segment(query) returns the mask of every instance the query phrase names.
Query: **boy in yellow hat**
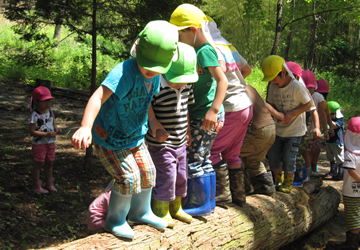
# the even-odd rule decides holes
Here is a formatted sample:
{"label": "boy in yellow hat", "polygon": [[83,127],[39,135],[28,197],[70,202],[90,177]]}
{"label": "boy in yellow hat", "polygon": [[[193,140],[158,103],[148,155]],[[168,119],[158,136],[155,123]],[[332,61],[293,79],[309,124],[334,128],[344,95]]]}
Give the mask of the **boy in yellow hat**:
{"label": "boy in yellow hat", "polygon": [[215,206],[215,184],[216,182],[215,173],[210,160],[210,149],[215,139],[224,122],[224,108],[222,104],[224,99],[228,84],[227,78],[221,69],[218,62],[218,57],[208,30],[208,21],[204,13],[192,4],[182,4],[175,9],[170,18],[170,23],[177,26],[179,30],[179,41],[194,47],[197,55],[199,80],[193,84],[193,88],[195,103],[189,106],[189,110],[191,133],[193,140],[191,146],[187,147],[188,157],[188,198],[183,207],[185,212],[191,215],[208,215]]}
{"label": "boy in yellow hat", "polygon": [[[275,178],[275,184],[279,191],[288,193],[291,192],[296,166],[296,160],[301,138],[306,132],[305,112],[311,107],[311,99],[304,85],[297,81],[287,66],[284,59],[279,56],[273,55],[265,59],[262,65],[262,70],[264,74],[263,80],[271,83],[268,89],[268,93],[267,102],[271,105],[278,111],[284,114],[284,119],[280,120],[275,118],[276,122],[276,136],[275,141],[268,153],[270,167],[274,174]],[[282,169],[286,175],[282,183],[281,177]]]}

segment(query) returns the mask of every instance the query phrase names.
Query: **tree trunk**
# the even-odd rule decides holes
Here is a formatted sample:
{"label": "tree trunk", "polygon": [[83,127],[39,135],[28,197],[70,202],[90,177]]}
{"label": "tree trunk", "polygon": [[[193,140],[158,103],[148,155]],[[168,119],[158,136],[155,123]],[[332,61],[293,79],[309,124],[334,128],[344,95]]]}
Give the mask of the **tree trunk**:
{"label": "tree trunk", "polygon": [[275,38],[273,46],[270,54],[272,55],[276,55],[279,45],[281,37],[281,24],[282,18],[283,4],[283,0],[278,0],[277,6],[277,10],[276,27]]}
{"label": "tree trunk", "polygon": [[62,24],[56,24],[55,29],[53,40],[54,39],[58,40],[57,41],[57,46],[60,40],[61,32]]}
{"label": "tree trunk", "polygon": [[291,41],[293,30],[293,26],[290,26],[290,30],[288,35],[287,36],[286,43],[286,47],[284,53],[284,57],[285,61],[288,61],[288,56],[290,48]]}
{"label": "tree trunk", "polygon": [[[135,240],[124,240],[107,233],[95,234],[79,240],[56,247],[51,249],[153,249],[192,249],[196,248],[207,249],[219,248],[230,249],[276,249],[290,243],[321,225],[334,216],[337,211],[340,200],[340,193],[331,186],[318,188],[322,183],[321,178],[312,178],[310,182],[305,184],[303,188],[294,188],[290,194],[278,193],[271,197],[263,195],[253,195],[247,197],[247,203],[242,207],[232,204],[217,206],[214,213],[209,216],[194,218],[191,224],[187,224],[177,221],[174,229],[166,229],[162,232],[145,225],[138,225],[134,227],[135,235]],[[307,194],[315,190],[311,195]]]}
{"label": "tree trunk", "polygon": [[[304,70],[309,69],[311,69],[314,63],[315,57],[315,53],[317,45],[318,39],[318,29],[320,16],[316,15],[313,15],[313,29],[312,40],[307,57],[304,64]],[[315,13],[316,7],[316,1],[314,1],[313,4],[313,10]]]}

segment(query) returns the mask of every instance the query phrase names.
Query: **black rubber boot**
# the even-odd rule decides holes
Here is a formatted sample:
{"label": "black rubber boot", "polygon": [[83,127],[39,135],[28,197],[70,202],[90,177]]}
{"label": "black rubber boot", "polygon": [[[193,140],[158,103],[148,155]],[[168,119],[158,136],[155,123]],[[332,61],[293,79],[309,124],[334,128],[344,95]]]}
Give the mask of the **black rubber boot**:
{"label": "black rubber boot", "polygon": [[332,178],[332,177],[337,175],[337,164],[334,162],[330,162],[330,172],[329,172],[325,174],[325,178]]}
{"label": "black rubber boot", "polygon": [[240,206],[241,206],[246,203],[246,196],[244,179],[244,171],[243,167],[238,169],[229,169],[230,184],[230,188],[232,197],[232,203],[236,204]]}
{"label": "black rubber boot", "polygon": [[346,240],[345,242],[337,243],[331,246],[325,248],[327,249],[335,249],[352,250],[358,250],[359,234],[353,234],[349,231],[347,231],[346,234]]}
{"label": "black rubber boot", "polygon": [[337,181],[343,180],[343,164],[339,164],[339,168],[337,174],[331,178],[333,179],[331,180],[339,180]]}
{"label": "black rubber boot", "polygon": [[274,184],[272,174],[269,170],[269,172],[262,174],[259,175],[252,178],[251,179],[251,183],[253,184],[254,190],[254,194],[264,194],[270,196],[276,193],[275,185]]}
{"label": "black rubber boot", "polygon": [[230,189],[230,185],[228,168],[227,163],[223,160],[213,166],[214,170],[216,173],[216,194],[215,199],[216,203],[230,203],[232,202],[232,198]]}

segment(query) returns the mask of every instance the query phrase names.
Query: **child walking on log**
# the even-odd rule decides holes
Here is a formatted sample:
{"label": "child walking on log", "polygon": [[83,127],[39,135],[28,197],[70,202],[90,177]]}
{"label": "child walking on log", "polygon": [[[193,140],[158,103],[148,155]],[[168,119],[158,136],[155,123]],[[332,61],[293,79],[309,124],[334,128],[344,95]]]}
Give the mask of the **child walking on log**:
{"label": "child walking on log", "polygon": [[[272,55],[265,59],[262,65],[262,70],[264,74],[263,81],[267,81],[271,83],[268,89],[268,95],[267,102],[275,108],[279,112],[284,114],[283,120],[276,119],[276,136],[275,141],[268,153],[270,167],[274,174],[275,178],[275,184],[279,191],[287,193],[291,192],[293,183],[294,175],[296,168],[296,159],[302,136],[306,133],[305,115],[305,111],[309,109],[311,105],[311,99],[304,85],[296,80],[286,65],[284,59],[276,55]],[[283,182],[281,176],[283,169],[285,176]]]}
{"label": "child walking on log", "polygon": [[117,65],[108,75],[91,97],[85,109],[84,116],[80,127],[72,137],[72,144],[77,149],[86,149],[91,143],[93,135],[95,149],[104,167],[116,180],[112,189],[107,217],[105,222],[104,229],[119,237],[134,238],[134,232],[127,222],[127,216],[130,223],[145,223],[159,229],[167,228],[168,224],[167,220],[160,218],[153,214],[150,206],[151,190],[155,186],[156,170],[150,155],[144,143],[144,137],[147,132],[147,114],[153,95],[158,93],[160,84],[160,74],[165,74],[170,68],[178,44],[178,33],[176,27],[165,21],[154,21],[147,24],[138,36],[136,58],[132,58]]}

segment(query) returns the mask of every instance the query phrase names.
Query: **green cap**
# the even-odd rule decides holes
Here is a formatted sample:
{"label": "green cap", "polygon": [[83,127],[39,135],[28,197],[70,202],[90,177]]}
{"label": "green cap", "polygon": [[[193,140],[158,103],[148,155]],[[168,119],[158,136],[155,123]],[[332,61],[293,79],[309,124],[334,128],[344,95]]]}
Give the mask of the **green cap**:
{"label": "green cap", "polygon": [[327,102],[329,107],[330,113],[335,114],[333,113],[337,113],[335,112],[340,108],[340,104],[334,101],[330,101],[328,102]]}
{"label": "green cap", "polygon": [[265,59],[262,65],[262,69],[264,76],[263,80],[261,81],[267,81],[267,82],[271,81],[281,72],[284,67],[285,60],[281,57],[276,55],[271,55]]}
{"label": "green cap", "polygon": [[168,71],[170,67],[175,53],[177,48],[178,40],[178,28],[166,21],[157,20],[148,23],[138,36],[136,40],[139,39],[136,52],[136,59],[139,65],[144,69],[159,73],[164,74]]}
{"label": "green cap", "polygon": [[194,48],[184,43],[180,42],[178,44],[178,60],[175,62],[173,62],[169,70],[165,75],[167,80],[172,83],[192,83],[198,81],[197,66],[197,56]]}

